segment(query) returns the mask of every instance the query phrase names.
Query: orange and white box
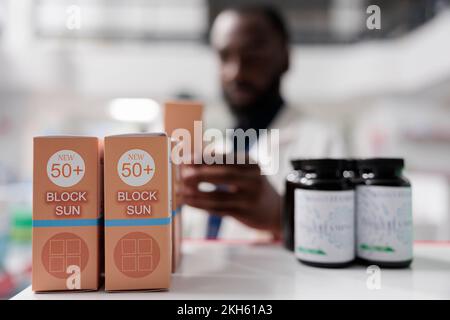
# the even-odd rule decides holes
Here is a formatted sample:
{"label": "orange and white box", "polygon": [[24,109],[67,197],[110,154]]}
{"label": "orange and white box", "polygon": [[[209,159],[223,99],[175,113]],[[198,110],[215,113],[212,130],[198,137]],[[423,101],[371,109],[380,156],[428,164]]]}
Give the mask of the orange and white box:
{"label": "orange and white box", "polygon": [[164,290],[170,288],[172,249],[171,222],[171,171],[169,155],[170,147],[168,136],[162,132],[153,134],[135,134],[110,136],[105,138],[105,159],[104,163],[105,187],[105,289],[109,291],[130,290]]}
{"label": "orange and white box", "polygon": [[[165,103],[164,112],[164,130],[171,139],[176,142],[176,146],[180,147],[187,143],[187,145],[182,148],[188,150],[187,146],[190,146],[190,160],[192,164],[195,161],[201,161],[202,158],[203,128],[202,118],[203,114],[203,104],[199,102],[189,101],[169,101]],[[181,134],[179,129],[183,130],[190,137],[190,141],[186,141],[187,137],[183,134]],[[183,153],[183,159],[185,156]]]}
{"label": "orange and white box", "polygon": [[[172,149],[179,143],[184,141],[178,141],[174,135],[176,129],[182,129],[187,130],[191,138],[190,144],[193,157],[201,157],[202,140],[198,141],[193,141],[197,135],[201,138],[203,108],[203,104],[199,102],[189,101],[169,101],[165,103],[164,114],[164,127],[172,142]],[[173,237],[173,272],[175,272],[181,261],[182,229],[182,224],[181,209],[182,205],[181,201],[177,201],[176,194],[176,190],[179,189],[180,183],[179,175],[180,167],[173,160],[172,169],[172,184],[173,194],[172,199],[173,203],[172,214],[173,219],[172,223]],[[196,129],[201,132],[196,134]]]}
{"label": "orange and white box", "polygon": [[[172,272],[175,272],[181,262],[181,254],[182,232],[181,205],[181,203],[177,197],[177,192],[180,185],[180,166],[171,161],[171,173],[172,181],[171,179],[172,199],[172,209],[171,213],[172,217]],[[171,141],[172,149],[175,142]]]}
{"label": "orange and white box", "polygon": [[101,142],[95,137],[63,136],[34,137],[33,209],[33,229],[32,248],[33,252],[32,281],[32,291],[85,290],[97,290],[100,282],[100,241],[102,218],[101,202],[102,192]]}

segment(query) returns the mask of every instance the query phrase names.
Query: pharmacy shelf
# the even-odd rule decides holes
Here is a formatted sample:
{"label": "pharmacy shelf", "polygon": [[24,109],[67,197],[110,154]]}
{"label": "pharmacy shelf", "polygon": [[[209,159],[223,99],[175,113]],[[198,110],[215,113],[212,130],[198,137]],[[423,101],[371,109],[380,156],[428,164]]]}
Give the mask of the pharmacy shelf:
{"label": "pharmacy shelf", "polygon": [[30,286],[12,299],[31,299],[36,300],[57,299],[68,300],[83,299],[169,299],[173,300],[182,299],[339,299],[450,299],[450,242],[426,242],[416,243],[414,249],[415,258],[411,268],[402,270],[382,269],[379,289],[367,283],[371,275],[365,267],[356,265],[345,269],[324,269],[305,266],[296,261],[293,255],[276,244],[266,244],[245,242],[198,241],[185,241],[183,248],[184,254],[182,264],[178,272],[174,274],[171,289],[165,292],[133,292],[107,293],[102,290],[94,292],[33,293]]}

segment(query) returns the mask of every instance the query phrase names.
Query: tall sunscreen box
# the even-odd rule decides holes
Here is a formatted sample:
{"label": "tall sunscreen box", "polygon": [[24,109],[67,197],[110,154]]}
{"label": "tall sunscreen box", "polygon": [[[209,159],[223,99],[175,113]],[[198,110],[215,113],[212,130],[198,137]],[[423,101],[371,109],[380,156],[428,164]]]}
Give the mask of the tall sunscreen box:
{"label": "tall sunscreen box", "polygon": [[[196,131],[202,127],[203,104],[199,102],[183,101],[169,101],[165,103],[164,114],[164,127],[172,142],[172,149],[179,143],[183,142],[178,140],[174,134],[176,129],[182,129],[186,130],[191,138],[190,143],[192,155],[196,153],[201,155],[202,140],[195,142],[194,139]],[[172,172],[173,206],[172,210],[173,250],[173,272],[175,272],[181,261],[182,226],[181,209],[181,202],[176,199],[176,191],[179,187],[180,182],[179,177],[179,165],[172,160]],[[200,138],[201,139],[201,131]]]}
{"label": "tall sunscreen box", "polygon": [[105,188],[105,287],[106,291],[131,290],[164,290],[169,288],[171,275],[172,244],[171,225],[171,170],[169,157],[170,147],[169,138],[163,132],[153,134],[137,134],[110,136],[105,138],[105,158],[104,162]]}
{"label": "tall sunscreen box", "polygon": [[[176,142],[176,146],[181,146],[178,144],[189,144],[192,157],[191,161],[194,163],[195,158],[201,161],[202,153],[203,131],[202,115],[203,117],[203,104],[199,102],[189,101],[169,101],[165,103],[164,112],[164,128],[166,133],[172,140]],[[189,150],[188,146],[184,149]]]}
{"label": "tall sunscreen box", "polygon": [[102,211],[101,207],[102,199],[102,173],[101,160],[102,156],[101,143],[97,137],[62,136],[34,137],[33,207],[32,265],[32,291],[89,290],[97,290],[99,286],[101,248],[100,244]]}

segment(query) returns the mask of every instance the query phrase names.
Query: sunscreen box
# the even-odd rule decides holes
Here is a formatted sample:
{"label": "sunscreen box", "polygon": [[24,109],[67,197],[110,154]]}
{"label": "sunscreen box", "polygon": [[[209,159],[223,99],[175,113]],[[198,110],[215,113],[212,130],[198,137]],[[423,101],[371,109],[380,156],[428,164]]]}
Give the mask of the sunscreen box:
{"label": "sunscreen box", "polygon": [[99,286],[100,268],[100,245],[102,209],[102,170],[101,163],[102,155],[101,142],[95,137],[63,136],[34,137],[33,207],[32,264],[32,291],[86,290],[97,290]]}
{"label": "sunscreen box", "polygon": [[164,290],[169,288],[171,275],[172,262],[171,193],[171,171],[169,155],[170,147],[169,140],[166,134],[137,134],[110,136],[105,138],[105,162],[104,166],[105,186],[105,287],[106,291],[129,290]]}
{"label": "sunscreen box", "polygon": [[[203,107],[202,103],[198,102],[184,101],[169,101],[165,103],[164,114],[164,127],[172,142],[172,150],[179,143],[184,143],[187,141],[178,141],[175,130],[180,129],[186,130],[190,137],[189,143],[192,154],[201,154],[202,139],[201,135]],[[173,192],[172,199],[173,203],[172,213],[173,219],[172,223],[173,237],[173,272],[175,272],[181,261],[182,228],[181,207],[181,202],[176,200],[176,192],[179,188],[179,176],[180,166],[172,158],[172,188]],[[194,141],[195,137],[201,141]],[[199,128],[200,132],[196,134]]]}
{"label": "sunscreen box", "polygon": [[[181,207],[181,203],[177,197],[177,191],[179,187],[180,181],[180,166],[172,162],[171,163],[172,170],[171,172],[172,206],[172,257],[172,272],[175,272],[179,265],[181,261],[181,253],[182,231]],[[173,140],[171,144],[173,146],[175,142]]]}
{"label": "sunscreen box", "polygon": [[202,154],[202,124],[203,106],[200,102],[182,101],[169,101],[165,103],[164,114],[164,125],[165,131],[170,138],[176,142],[176,144],[181,143],[190,145],[190,149],[193,156],[201,158]]}

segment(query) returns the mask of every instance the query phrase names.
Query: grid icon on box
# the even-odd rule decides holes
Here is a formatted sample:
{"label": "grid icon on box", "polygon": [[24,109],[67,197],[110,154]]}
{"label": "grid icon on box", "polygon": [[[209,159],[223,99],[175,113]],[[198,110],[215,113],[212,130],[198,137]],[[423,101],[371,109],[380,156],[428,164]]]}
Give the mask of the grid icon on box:
{"label": "grid icon on box", "polygon": [[56,239],[50,241],[49,254],[49,272],[65,272],[68,266],[73,265],[79,266],[81,268],[81,239]]}
{"label": "grid icon on box", "polygon": [[152,239],[131,239],[122,239],[120,244],[121,248],[121,253],[122,257],[121,262],[121,272],[128,272],[153,271],[153,261],[152,257],[153,247]]}

